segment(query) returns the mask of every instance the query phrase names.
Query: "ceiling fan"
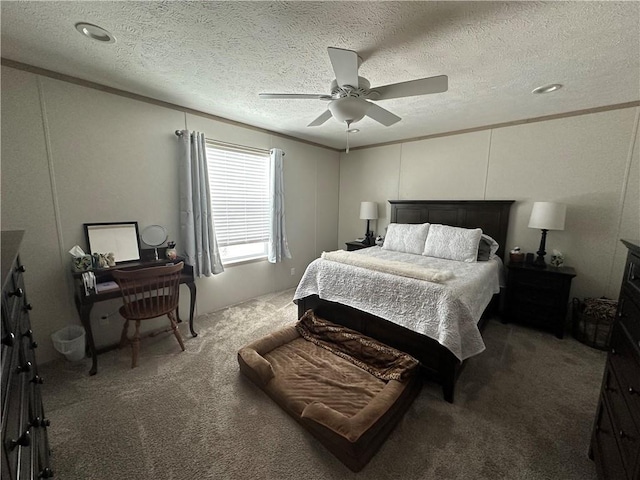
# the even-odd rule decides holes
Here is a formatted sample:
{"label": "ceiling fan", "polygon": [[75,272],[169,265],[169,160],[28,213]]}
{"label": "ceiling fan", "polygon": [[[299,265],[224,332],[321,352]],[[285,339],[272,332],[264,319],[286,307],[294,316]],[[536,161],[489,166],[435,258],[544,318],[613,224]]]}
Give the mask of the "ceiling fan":
{"label": "ceiling fan", "polygon": [[329,101],[328,109],[307,126],[311,127],[318,126],[323,124],[332,117],[347,124],[347,130],[354,123],[362,119],[365,115],[385,126],[390,126],[401,120],[401,118],[371,101],[383,100],[404,97],[445,92],[448,88],[448,77],[444,75],[436,76],[371,88],[370,83],[366,78],[358,76],[358,68],[361,60],[355,51],[337,48],[329,47],[328,53],[336,78],[331,84],[329,95],[323,94],[287,94],[259,93],[260,98],[269,99],[316,99]]}

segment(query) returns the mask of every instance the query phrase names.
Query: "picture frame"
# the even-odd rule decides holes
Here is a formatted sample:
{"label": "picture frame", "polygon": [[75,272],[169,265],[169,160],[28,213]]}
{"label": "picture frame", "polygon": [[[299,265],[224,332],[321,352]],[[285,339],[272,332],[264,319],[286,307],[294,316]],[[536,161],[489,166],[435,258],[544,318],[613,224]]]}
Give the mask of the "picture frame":
{"label": "picture frame", "polygon": [[127,222],[116,222],[84,223],[83,225],[88,249],[91,254],[97,253],[102,254],[113,253],[114,255],[116,264],[140,260],[140,251],[141,249],[138,222],[132,221]]}

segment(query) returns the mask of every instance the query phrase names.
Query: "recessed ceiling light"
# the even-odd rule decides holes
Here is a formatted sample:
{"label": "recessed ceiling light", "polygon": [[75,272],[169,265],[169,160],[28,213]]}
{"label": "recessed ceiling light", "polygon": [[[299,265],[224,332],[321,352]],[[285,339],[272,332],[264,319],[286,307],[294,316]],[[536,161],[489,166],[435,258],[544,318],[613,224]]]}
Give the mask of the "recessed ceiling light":
{"label": "recessed ceiling light", "polygon": [[360,130],[356,128],[351,128],[353,129],[348,129],[347,132],[350,133],[354,134],[360,132]]}
{"label": "recessed ceiling light", "polygon": [[543,86],[536,88],[532,91],[532,93],[537,94],[541,94],[550,93],[558,90],[564,86],[561,84],[551,84],[549,85]]}
{"label": "recessed ceiling light", "polygon": [[104,29],[98,26],[88,23],[80,22],[75,25],[75,28],[81,33],[87,37],[94,40],[105,43],[115,43],[116,39],[113,35]]}

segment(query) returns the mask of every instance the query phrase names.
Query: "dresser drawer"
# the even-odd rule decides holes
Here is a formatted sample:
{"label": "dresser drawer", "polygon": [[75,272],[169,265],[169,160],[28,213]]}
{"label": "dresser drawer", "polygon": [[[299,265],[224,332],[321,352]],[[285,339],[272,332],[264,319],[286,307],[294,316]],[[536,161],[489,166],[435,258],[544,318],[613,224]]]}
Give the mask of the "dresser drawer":
{"label": "dresser drawer", "polygon": [[636,296],[640,295],[640,257],[633,253],[630,253],[628,256],[627,266],[625,270],[625,277],[623,281],[623,288],[625,287],[629,289],[632,293],[632,295]]}
{"label": "dresser drawer", "polygon": [[617,316],[628,332],[632,342],[640,349],[640,309],[628,295],[623,295],[619,300],[618,305]]}
{"label": "dresser drawer", "polygon": [[38,423],[34,422],[31,429],[32,434],[33,470],[39,478],[47,478],[52,472],[50,461],[50,456],[47,430],[49,425],[49,421],[44,415],[41,399],[36,389],[33,390],[37,393],[33,397],[34,402],[37,402],[33,405],[34,413],[33,419],[38,419]]}
{"label": "dresser drawer", "polygon": [[612,365],[608,363],[606,368],[603,386],[603,394],[606,398],[613,427],[613,431],[618,443],[619,448],[625,468],[628,472],[633,472],[636,464],[636,460],[640,454],[640,431],[633,418],[627,402],[628,393],[626,391],[624,386],[620,383],[612,369]]}
{"label": "dresser drawer", "polygon": [[624,396],[636,424],[640,427],[640,359],[637,351],[630,341],[627,334],[622,326],[619,324],[614,327],[611,345],[612,350],[609,356],[609,361],[614,370]]}
{"label": "dresser drawer", "polygon": [[611,479],[622,480],[628,478],[624,468],[622,458],[618,449],[618,443],[615,436],[615,432],[607,410],[606,403],[601,397],[598,407],[592,440],[592,447],[593,451],[599,478],[604,479]]}
{"label": "dresser drawer", "polygon": [[19,361],[19,353],[18,342],[16,341],[13,347],[8,347],[3,350],[2,365],[2,384],[0,392],[1,400],[2,418],[5,418],[6,409],[8,405],[8,398],[12,395],[12,391],[16,388],[15,383],[17,381],[15,378]]}
{"label": "dresser drawer", "polygon": [[22,277],[19,277],[17,284],[12,277],[7,283],[7,288],[3,291],[2,295],[8,321],[8,325],[10,329],[14,330],[17,328],[14,322],[17,317],[17,313],[23,308],[25,303],[24,296],[24,285],[22,281]]}
{"label": "dresser drawer", "polygon": [[3,447],[10,467],[10,474],[9,478],[22,478],[25,474],[23,469],[25,465],[26,456],[30,453],[28,449],[31,444],[31,434],[27,419],[27,381],[25,373],[13,373],[10,378],[9,391],[7,396],[3,413],[2,438]]}
{"label": "dresser drawer", "polygon": [[32,374],[37,374],[37,365],[35,357],[35,350],[38,345],[34,338],[34,335],[31,329],[28,312],[24,310],[20,312],[19,329],[16,335],[20,338],[21,348],[23,363],[29,362]]}

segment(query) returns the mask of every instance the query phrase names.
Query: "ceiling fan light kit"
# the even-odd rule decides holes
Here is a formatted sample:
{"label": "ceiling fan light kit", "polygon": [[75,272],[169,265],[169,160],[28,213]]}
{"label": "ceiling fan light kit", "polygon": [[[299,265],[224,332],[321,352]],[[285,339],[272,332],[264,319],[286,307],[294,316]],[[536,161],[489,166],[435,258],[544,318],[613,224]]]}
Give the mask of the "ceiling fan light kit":
{"label": "ceiling fan light kit", "polygon": [[292,94],[262,93],[258,95],[264,99],[309,99],[330,100],[327,109],[307,126],[312,127],[320,126],[332,117],[347,124],[347,131],[352,124],[357,122],[366,116],[386,126],[390,126],[400,121],[401,118],[373,102],[383,100],[444,92],[448,90],[448,76],[442,75],[371,88],[370,83],[366,78],[358,76],[358,68],[362,60],[355,51],[329,47],[328,53],[336,78],[332,82],[330,88],[330,95],[320,94]]}
{"label": "ceiling fan light kit", "polygon": [[329,103],[328,108],[334,118],[341,122],[345,122],[348,124],[354,123],[362,119],[367,113],[371,104],[358,97],[347,96],[334,100]]}

